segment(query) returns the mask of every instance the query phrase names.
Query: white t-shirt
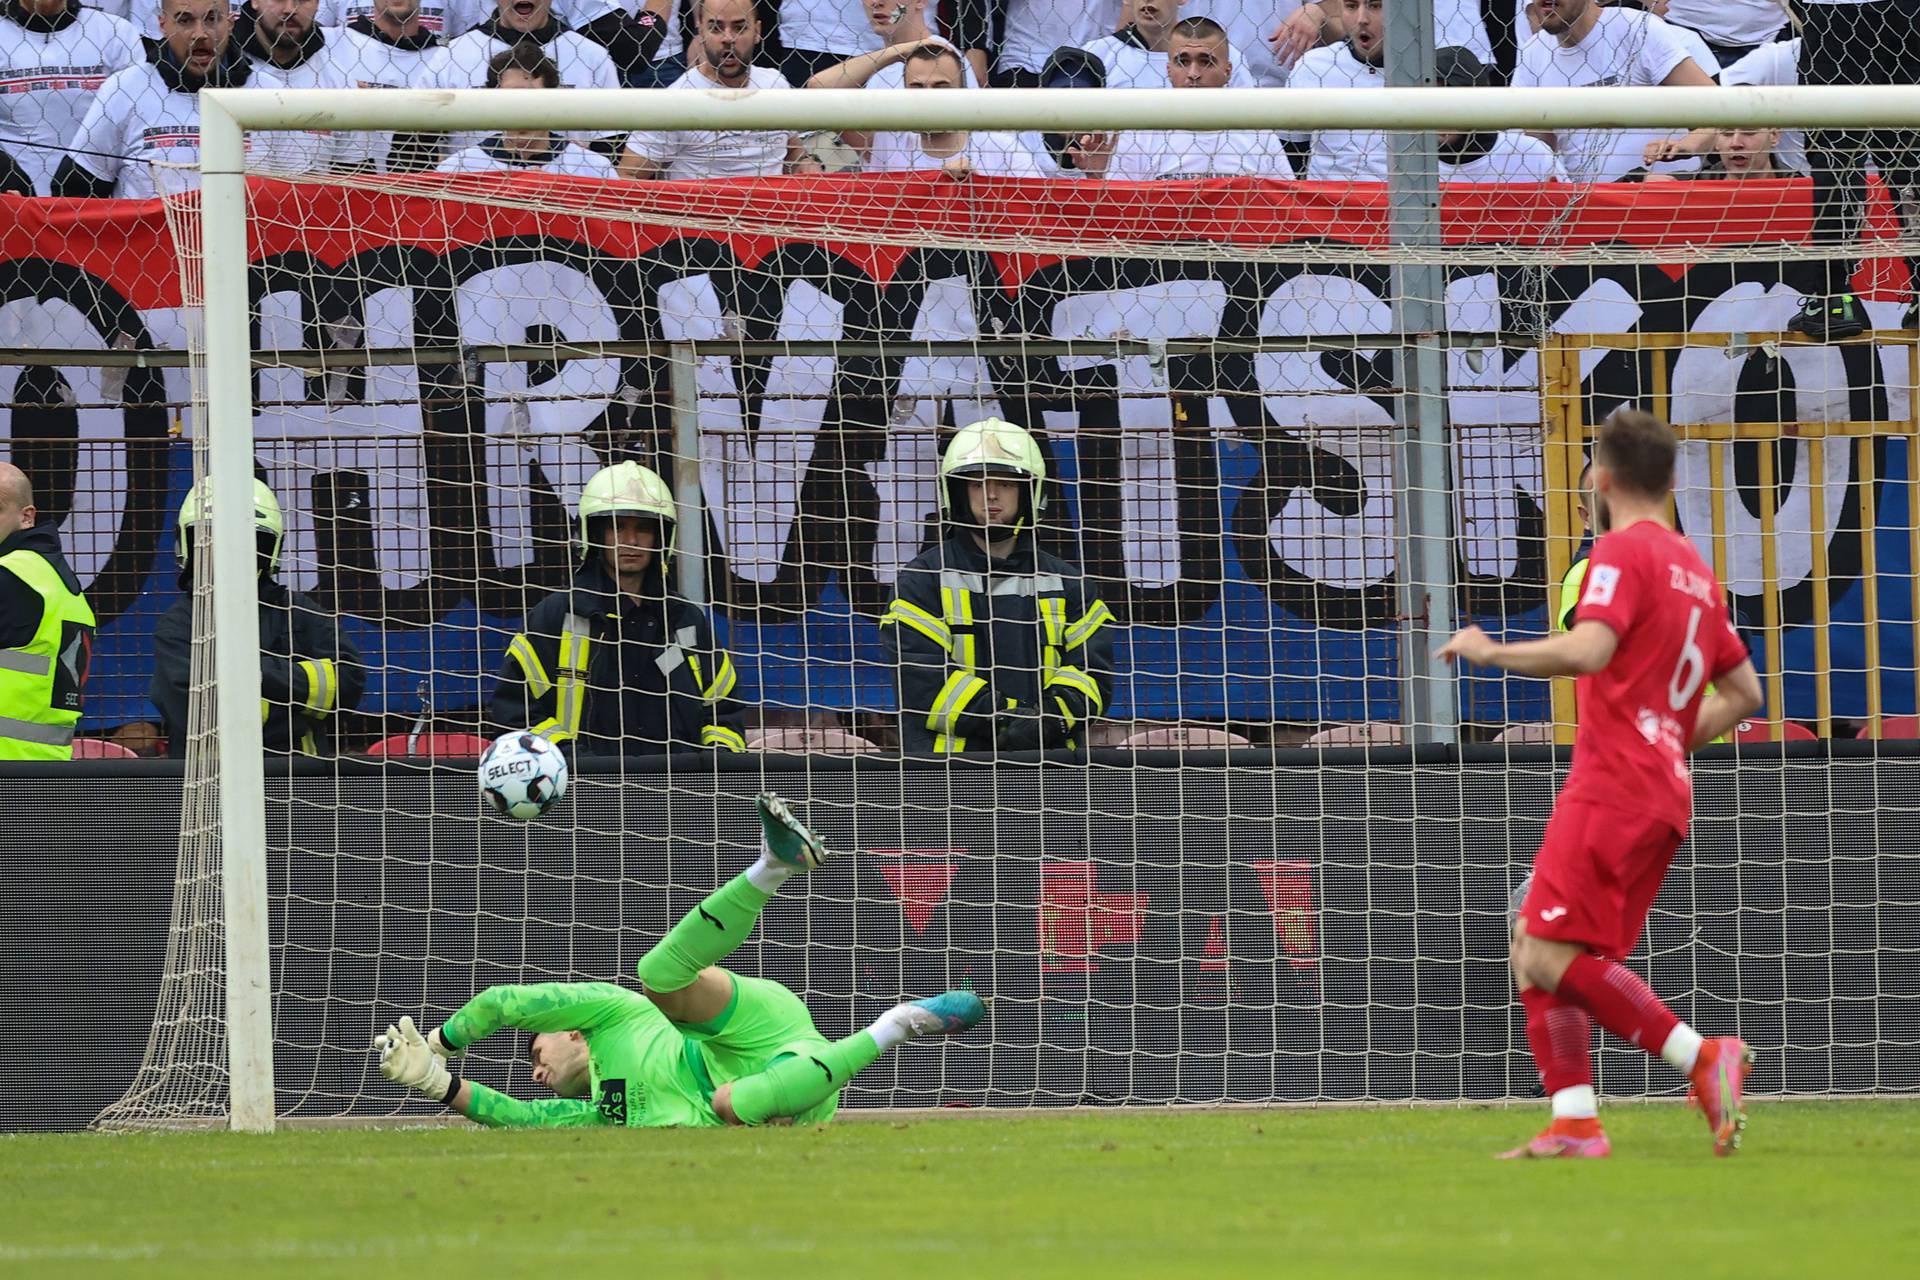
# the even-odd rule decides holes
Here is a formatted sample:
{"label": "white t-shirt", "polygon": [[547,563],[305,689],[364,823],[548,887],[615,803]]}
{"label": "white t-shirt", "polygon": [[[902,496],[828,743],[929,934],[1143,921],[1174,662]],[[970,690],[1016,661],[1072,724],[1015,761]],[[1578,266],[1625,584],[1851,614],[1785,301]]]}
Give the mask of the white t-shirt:
{"label": "white t-shirt", "polygon": [[[1313,181],[1385,182],[1388,177],[1388,138],[1384,131],[1331,129],[1312,131],[1289,131],[1286,136],[1296,141],[1311,137],[1312,147],[1305,177]],[[1355,57],[1346,41],[1309,50],[1295,65],[1287,88],[1380,88],[1386,85],[1384,67],[1368,64]]]}
{"label": "white t-shirt", "polygon": [[[620,88],[619,74],[604,47],[572,31],[564,31],[542,46],[543,52],[554,62],[563,88]],[[483,29],[475,29],[449,42],[434,61],[436,87],[453,89],[485,87],[490,59],[513,46]],[[480,144],[486,134],[478,131],[464,131],[449,135],[447,142],[449,154]],[[576,140],[590,140],[593,135],[585,133]]]}
{"label": "white t-shirt", "polygon": [[[1269,42],[1270,35],[1301,6],[1301,0],[1186,0],[1179,10],[1182,18],[1208,16],[1223,27],[1232,46],[1247,58],[1245,62],[1235,59],[1236,71],[1244,68],[1253,84],[1278,87],[1289,83],[1289,70],[1275,62]],[[1492,46],[1477,0],[1431,0],[1435,18],[1435,47],[1460,46],[1470,49],[1483,63],[1493,64]]]}
{"label": "white t-shirt", "polygon": [[[1020,177],[1053,176],[1050,168],[1044,168],[1021,134],[1007,132],[973,131],[961,153],[971,161],[975,173],[985,176]],[[931,157],[920,148],[918,134],[906,133],[878,134],[864,171],[872,173],[936,171],[944,167],[948,157]]]}
{"label": "white t-shirt", "polygon": [[1787,24],[1787,17],[1779,0],[1671,0],[1664,18],[1669,24],[1693,30],[1714,43],[1724,45],[1745,45],[1773,41]]}
{"label": "white t-shirt", "polygon": [[[369,36],[349,26],[325,32],[329,48],[334,50],[334,61],[346,74],[352,87],[367,89],[425,88],[438,87],[436,58],[442,48],[437,44],[419,49],[401,49],[375,36]],[[371,156],[377,168],[385,172],[393,135],[390,131],[368,135]]]}
{"label": "white t-shirt", "polygon": [[605,157],[570,142],[563,142],[558,151],[541,163],[530,164],[502,159],[484,145],[466,148],[450,156],[437,167],[440,172],[456,173],[505,172],[542,172],[594,179],[611,179],[617,176],[614,166]]}
{"label": "white t-shirt", "polygon": [[[287,163],[272,162],[277,171],[296,172],[313,170],[304,144],[295,144],[292,152],[284,150],[290,144],[281,140],[300,136],[313,139],[314,154],[327,157],[321,169],[359,166],[384,162],[391,138],[390,134],[345,130],[289,134],[272,133],[265,157],[287,155]],[[253,72],[248,82],[250,87],[269,77],[281,87],[299,89],[344,89],[357,87],[355,77],[348,69],[356,51],[338,41],[338,32],[322,32],[322,47],[299,65],[285,69],[252,56]],[[249,154],[250,168],[257,162],[253,154]]]}
{"label": "white t-shirt", "polygon": [[[419,14],[422,28],[449,41],[492,17],[496,11],[494,6],[481,0],[419,0]],[[315,25],[325,29],[343,27],[360,18],[373,19],[375,7],[373,0],[319,0]]]}
{"label": "white t-shirt", "polygon": [[1442,156],[1439,165],[1439,175],[1442,182],[1517,184],[1567,181],[1566,173],[1554,151],[1539,139],[1517,129],[1497,133],[1493,146],[1486,153],[1459,164],[1450,163]]}
{"label": "white t-shirt", "polygon": [[[791,135],[776,131],[727,131],[705,130],[686,132],[635,131],[628,136],[625,149],[662,167],[660,176],[669,179],[693,179],[777,176],[783,172]],[[749,67],[748,89],[788,88],[786,78],[773,68]],[[702,71],[689,69],[667,89],[713,89],[724,88]]]}
{"label": "white t-shirt", "polygon": [[89,8],[81,8],[61,30],[43,32],[30,30],[0,15],[0,148],[10,155],[33,183],[35,194],[48,195],[50,182],[96,93],[114,72],[145,62],[145,49],[130,22]]}
{"label": "white t-shirt", "polygon": [[1295,177],[1280,134],[1263,130],[1201,131],[1184,130],[1153,130],[1125,132],[1117,139],[1106,177],[1116,180],[1167,180],[1236,176],[1254,176],[1289,179]]}
{"label": "white t-shirt", "polygon": [[[1656,86],[1693,54],[1671,26],[1644,12],[1608,7],[1599,10],[1595,28],[1576,47],[1568,48],[1546,32],[1537,32],[1522,46],[1512,82],[1515,86],[1616,86],[1624,88]],[[1677,130],[1613,129],[1563,129],[1556,133],[1556,149],[1572,181],[1585,183],[1612,182],[1643,166],[1644,147],[1655,139],[1677,135]],[[1696,159],[1656,166],[1659,171],[1672,172],[1699,167]]]}
{"label": "white t-shirt", "polygon": [[349,27],[327,30],[326,37],[330,46],[337,46],[335,62],[345,72],[355,87],[387,89],[439,87],[437,58],[442,48],[438,44],[419,49],[403,49]]}
{"label": "white t-shirt", "polygon": [[1038,73],[1054,50],[1063,46],[1082,46],[1115,30],[1121,13],[1121,0],[1007,0],[1002,45],[995,65],[1002,69],[1015,68]]}
{"label": "white t-shirt", "polygon": [[[170,90],[152,64],[142,63],[116,73],[103,84],[74,136],[72,154],[77,164],[96,177],[113,181],[116,198],[140,199],[195,189],[199,184],[199,122],[197,94]],[[327,172],[332,167],[339,144],[333,135],[305,131],[249,134],[247,141],[248,172],[295,175]],[[246,88],[285,88],[283,79],[256,66],[247,79]]]}
{"label": "white t-shirt", "polygon": [[[874,134],[867,161],[863,167],[867,171],[890,171],[913,170],[921,167],[915,160],[921,156],[917,134],[912,132],[884,131]],[[870,77],[863,87],[870,89],[904,89],[905,62],[883,68]],[[968,60],[962,56],[963,87],[970,89],[981,87]],[[936,36],[931,41],[959,51],[946,40]]]}
{"label": "white t-shirt", "polygon": [[[1106,71],[1106,86],[1110,88],[1168,88],[1171,84],[1167,54],[1146,49],[1117,35],[1108,35],[1081,46],[1101,59]],[[1228,57],[1231,70],[1226,87],[1258,87],[1241,52],[1229,42]]]}
{"label": "white t-shirt", "polygon": [[779,7],[780,42],[789,50],[834,53],[844,58],[884,48],[884,42],[868,22],[864,5],[857,0],[781,0]]}

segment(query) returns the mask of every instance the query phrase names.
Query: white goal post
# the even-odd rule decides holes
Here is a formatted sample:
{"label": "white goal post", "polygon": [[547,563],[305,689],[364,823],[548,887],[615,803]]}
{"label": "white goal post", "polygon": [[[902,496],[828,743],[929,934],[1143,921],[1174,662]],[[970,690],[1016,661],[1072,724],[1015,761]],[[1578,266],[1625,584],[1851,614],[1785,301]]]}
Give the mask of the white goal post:
{"label": "white goal post", "polygon": [[[988,93],[869,93],[857,90],[700,92],[576,90],[539,95],[535,112],[524,94],[489,90],[381,91],[210,89],[200,93],[200,233],[204,256],[204,328],[209,480],[213,513],[250,510],[253,400],[245,134],[265,130],[408,130],[428,133],[525,127],[532,121],[555,130],[896,130],[983,129],[1105,132],[1130,129],[1376,130],[1737,127],[1920,128],[1920,86],[1872,87],[1616,89],[1399,88],[1345,91],[1001,90]],[[274,1123],[273,1019],[259,669],[253,637],[258,608],[250,524],[214,517],[212,543],[212,609],[219,732],[218,826],[222,834],[226,1012],[233,1129],[270,1130]]]}

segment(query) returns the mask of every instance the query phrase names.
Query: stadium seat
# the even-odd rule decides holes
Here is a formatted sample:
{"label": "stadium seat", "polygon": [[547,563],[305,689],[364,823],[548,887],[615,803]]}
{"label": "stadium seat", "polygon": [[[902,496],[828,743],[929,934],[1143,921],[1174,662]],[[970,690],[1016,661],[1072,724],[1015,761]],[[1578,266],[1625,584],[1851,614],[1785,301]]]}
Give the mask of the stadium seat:
{"label": "stadium seat", "polygon": [[407,734],[390,735],[367,748],[365,755],[378,757],[411,757],[477,759],[489,744],[489,740],[478,735],[465,733],[430,733],[413,737]]}
{"label": "stadium seat", "polygon": [[1492,741],[1498,743],[1553,743],[1555,739],[1555,725],[1551,723],[1525,723],[1511,725],[1501,731]]}
{"label": "stadium seat", "polygon": [[785,727],[768,730],[754,735],[747,742],[749,750],[774,753],[853,755],[879,752],[878,746],[866,738],[842,729],[814,727]]}
{"label": "stadium seat", "polygon": [[1862,738],[1877,738],[1886,740],[1920,739],[1920,717],[1912,715],[1882,716],[1879,733],[1875,735],[1870,724],[1863,726],[1858,736]]}
{"label": "stadium seat", "polygon": [[1744,720],[1737,726],[1734,737],[1735,743],[1746,744],[1780,741],[1809,741],[1817,739],[1817,735],[1803,725],[1793,721],[1775,722],[1760,720]]}
{"label": "stadium seat", "polygon": [[1210,750],[1250,747],[1252,742],[1242,735],[1216,726],[1172,725],[1137,730],[1126,736],[1119,745],[1126,749]]}
{"label": "stadium seat", "polygon": [[106,739],[83,737],[76,737],[73,742],[73,759],[138,759],[138,753],[126,746]]}
{"label": "stadium seat", "polygon": [[1403,729],[1398,723],[1382,722],[1368,722],[1359,724],[1344,724],[1331,726],[1310,736],[1303,745],[1307,747],[1336,747],[1373,745],[1390,746],[1400,745],[1403,740]]}

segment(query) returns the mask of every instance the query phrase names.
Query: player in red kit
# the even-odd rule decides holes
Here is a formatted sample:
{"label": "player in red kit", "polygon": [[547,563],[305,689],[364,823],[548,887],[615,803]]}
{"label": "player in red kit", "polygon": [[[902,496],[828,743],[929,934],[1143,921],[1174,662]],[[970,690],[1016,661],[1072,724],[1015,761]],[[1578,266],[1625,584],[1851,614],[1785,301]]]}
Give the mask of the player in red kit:
{"label": "player in red kit", "polygon": [[1722,589],[1692,543],[1667,523],[1676,446],[1671,428],[1643,411],[1614,413],[1597,432],[1591,482],[1611,512],[1611,530],[1596,541],[1571,630],[1542,639],[1498,644],[1476,626],[1458,632],[1439,655],[1537,677],[1577,675],[1577,727],[1572,768],[1554,806],[1514,931],[1511,957],[1531,1048],[1553,1108],[1548,1129],[1506,1157],[1597,1157],[1611,1151],[1597,1115],[1590,1054],[1592,1021],[1686,1073],[1712,1129],[1716,1155],[1731,1155],[1745,1123],[1741,1097],[1752,1054],[1738,1037],[1707,1039],[1678,1019],[1622,960],[1635,946],[1676,849],[1686,835],[1692,809],[1687,754],[1720,736],[1761,705],[1761,688],[1745,646],[1731,626]]}

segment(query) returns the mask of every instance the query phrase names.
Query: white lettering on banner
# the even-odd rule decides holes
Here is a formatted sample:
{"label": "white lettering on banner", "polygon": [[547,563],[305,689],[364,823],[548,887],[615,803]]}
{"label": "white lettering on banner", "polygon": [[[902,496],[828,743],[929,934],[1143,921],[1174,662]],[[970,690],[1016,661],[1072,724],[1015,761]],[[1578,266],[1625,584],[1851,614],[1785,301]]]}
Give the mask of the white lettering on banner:
{"label": "white lettering on banner", "polygon": [[[483,364],[489,512],[497,566],[512,567],[532,561],[534,549],[526,495],[533,489],[535,468],[569,511],[599,462],[581,434],[604,415],[619,391],[619,362],[608,359]],[[618,322],[591,275],[567,264],[543,261],[495,267],[460,282],[455,298],[461,334],[467,345],[516,344],[541,341],[611,341],[620,337]]]}
{"label": "white lettering on banner", "polygon": [[[1344,591],[1376,586],[1394,572],[1394,499],[1390,400],[1397,373],[1382,351],[1269,353],[1251,361],[1265,412],[1276,427],[1349,468],[1334,488],[1273,477],[1266,541],[1294,574]],[[374,568],[388,589],[418,586],[429,571],[428,510],[418,378],[411,367],[367,369],[357,397],[309,401],[327,383],[298,370],[267,370],[258,377],[260,455],[289,512],[285,559],[292,584],[309,587],[318,575],[311,489],[319,474],[350,469],[378,478],[370,494]],[[801,484],[814,457],[835,368],[824,356],[768,361],[756,431],[745,416],[746,364],[715,356],[699,368],[704,477],[719,549],[740,579],[771,583],[789,556]],[[483,370],[487,499],[493,563],[511,567],[532,557],[532,497],[541,489],[565,507],[596,464],[584,434],[624,406],[617,359],[492,365]],[[1523,563],[1521,535],[1542,504],[1537,355],[1524,352],[1448,353],[1455,435],[1463,557],[1470,575],[1505,582]],[[852,474],[871,485],[879,521],[871,548],[856,548],[873,579],[884,586],[918,548],[935,508],[935,430],[1004,410],[985,359],[917,356],[904,360],[879,459],[869,453]],[[1245,458],[1226,399],[1212,398],[1205,423],[1173,424],[1168,362],[1091,357],[1062,363],[1070,377],[1105,368],[1118,388],[1120,527],[1116,532],[1130,582],[1160,588],[1181,576],[1181,534],[1172,462],[1175,431],[1213,431],[1226,462]],[[568,245],[554,245],[556,259],[477,268],[454,293],[460,341],[470,344],[636,336]],[[1074,293],[1072,281],[1052,281],[1062,292],[1041,321],[1051,336],[1203,338],[1219,333],[1228,290],[1216,280],[1177,280]],[[1259,308],[1258,330],[1266,334],[1363,333],[1388,328],[1391,311],[1363,273],[1280,275]],[[373,291],[355,330],[312,325],[304,296],[284,289],[260,301],[264,344],[408,346],[420,340],[410,288]],[[84,577],[103,564],[126,499],[119,455],[91,452],[79,478],[72,545]],[[1861,414],[1836,350],[1802,346],[1780,349],[1797,418],[1828,421]],[[1743,363],[1716,349],[1686,350],[1672,372],[1676,422],[1731,418]],[[665,338],[740,336],[705,272],[662,283],[655,301]],[[1780,579],[1790,587],[1811,572],[1807,538],[1811,488],[1802,442],[1781,444]],[[4,345],[83,347],[106,341],[65,304],[17,298],[0,311]],[[1631,333],[1648,314],[1618,281],[1599,277],[1553,317],[1558,332]],[[956,276],[932,282],[901,330],[917,338],[963,338],[980,330],[972,284]],[[1778,326],[1789,299],[1779,290],[1738,283],[1692,314],[1697,331]],[[786,285],[774,329],[781,338],[833,338],[844,333],[840,302],[797,279]],[[1492,272],[1449,282],[1449,323],[1472,332],[1505,327]],[[1684,446],[1678,468],[1682,525],[1704,539],[1709,482],[1731,491],[1733,476],[1707,477],[1707,447]],[[1744,501],[1728,503],[1732,589],[1751,595],[1758,585],[1757,519]],[[1836,537],[1854,465],[1849,449],[1826,448],[1826,535]],[[185,344],[187,313],[165,308],[139,313],[157,344]],[[119,414],[95,409],[79,414],[82,439],[117,441]],[[106,399],[98,372],[76,369],[61,373],[79,401]],[[1064,442],[1081,430],[1084,413],[1047,412],[1045,425]],[[166,373],[168,395],[187,398],[187,373]],[[1582,352],[1582,372],[1592,376],[1607,352]],[[1896,381],[1885,398],[1901,407],[1906,387]],[[11,390],[23,375],[8,369],[0,390]],[[1882,351],[1882,371],[1903,368]],[[354,286],[353,263],[338,278]]]}
{"label": "white lettering on banner", "polygon": [[[1679,353],[1673,372],[1672,420],[1677,424],[1737,421],[1742,415],[1735,399],[1743,372],[1755,361],[1781,361],[1792,420],[1802,422],[1846,421],[1852,417],[1853,392],[1841,347],[1789,343],[1774,350],[1690,348]],[[1779,496],[1774,527],[1783,534],[1775,543],[1777,581],[1787,590],[1807,580],[1813,571],[1813,549],[1806,533],[1811,527],[1812,485],[1825,487],[1825,540],[1830,542],[1839,526],[1853,469],[1848,440],[1834,439],[1824,449],[1824,476],[1811,476],[1806,447],[1799,440],[1783,440],[1776,474],[1784,489]],[[1723,473],[1712,475],[1710,446],[1704,441],[1683,442],[1675,467],[1676,504],[1681,521],[1706,556],[1711,556],[1712,492],[1716,486],[1729,495],[1741,493],[1735,482],[1733,449],[1723,449]],[[1692,328],[1700,333],[1783,330],[1798,305],[1798,295],[1778,285],[1771,289],[1743,281],[1703,307]],[[1758,594],[1764,577],[1759,517],[1746,500],[1726,502],[1727,587],[1738,595]],[[1903,369],[1895,376],[1883,371],[1885,386],[1904,388],[1906,377]],[[1877,304],[1891,310],[1884,323],[1898,325],[1899,304]],[[1771,399],[1762,393],[1757,411],[1767,417]]]}
{"label": "white lettering on banner", "polygon": [[[799,487],[814,449],[833,378],[833,360],[825,357],[783,357],[770,361],[757,430],[750,432],[742,365],[725,357],[707,357],[698,366],[703,488],[722,550],[736,576],[768,584],[778,575],[798,512]],[[727,315],[708,275],[697,275],[660,290],[662,334],[669,341],[739,337],[738,320]],[[810,284],[796,282],[787,289],[776,337],[783,340],[833,339],[842,336],[838,305]]]}

